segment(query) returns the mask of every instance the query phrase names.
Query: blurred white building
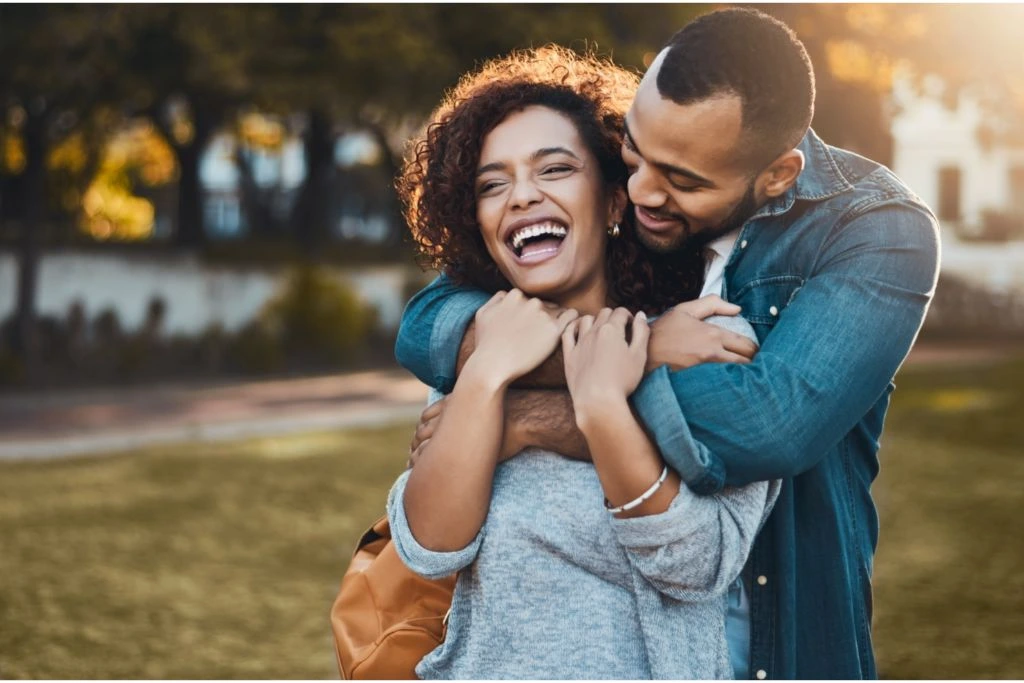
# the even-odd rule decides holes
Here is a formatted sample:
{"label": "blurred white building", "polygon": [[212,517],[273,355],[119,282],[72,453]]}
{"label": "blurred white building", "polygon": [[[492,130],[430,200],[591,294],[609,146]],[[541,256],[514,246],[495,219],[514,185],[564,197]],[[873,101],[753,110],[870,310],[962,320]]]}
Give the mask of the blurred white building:
{"label": "blurred white building", "polygon": [[998,116],[983,107],[976,97],[964,93],[955,98],[947,97],[941,79],[929,78],[917,89],[907,78],[895,80],[893,99],[896,112],[892,124],[893,146],[893,171],[937,213],[942,229],[942,271],[995,293],[1024,292],[1024,186],[1024,144],[1010,144],[1007,136],[1001,136]]}
{"label": "blurred white building", "polygon": [[896,78],[893,95],[896,113],[893,118],[893,170],[934,210],[945,227],[965,236],[983,233],[986,221],[1024,218],[1024,145],[1013,146],[1000,140],[998,121],[970,94],[962,94],[954,99],[946,97],[941,80],[929,77],[919,90],[906,78]]}

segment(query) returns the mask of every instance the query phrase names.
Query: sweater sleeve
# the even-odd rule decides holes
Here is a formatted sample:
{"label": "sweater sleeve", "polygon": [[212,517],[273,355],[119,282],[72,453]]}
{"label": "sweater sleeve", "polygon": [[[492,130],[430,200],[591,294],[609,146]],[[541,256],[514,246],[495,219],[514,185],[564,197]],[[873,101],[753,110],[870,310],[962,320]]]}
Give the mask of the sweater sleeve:
{"label": "sweater sleeve", "polygon": [[475,559],[481,546],[483,535],[482,529],[468,546],[458,550],[442,552],[429,550],[418,543],[410,529],[404,508],[404,493],[411,470],[406,470],[398,478],[388,495],[387,510],[394,545],[400,559],[414,572],[428,579],[438,579],[455,573],[471,564]]}
{"label": "sweater sleeve", "polygon": [[660,514],[626,519],[612,518],[613,529],[632,566],[660,592],[674,599],[686,601],[700,601],[724,593],[741,572],[759,530],[768,516],[781,488],[781,479],[769,482],[757,482],[738,488],[728,488],[709,496],[698,496],[683,485],[667,511]]}

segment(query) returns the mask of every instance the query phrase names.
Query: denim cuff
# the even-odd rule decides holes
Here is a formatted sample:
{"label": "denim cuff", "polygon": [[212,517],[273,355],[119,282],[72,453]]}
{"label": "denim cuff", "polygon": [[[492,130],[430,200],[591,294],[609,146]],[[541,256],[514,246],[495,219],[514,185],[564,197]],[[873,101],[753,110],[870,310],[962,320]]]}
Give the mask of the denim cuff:
{"label": "denim cuff", "polygon": [[477,291],[463,290],[443,303],[433,324],[429,346],[430,367],[435,380],[434,387],[445,393],[450,393],[456,380],[456,370],[459,351],[468,326],[475,316],[477,310],[491,298],[485,293]]}
{"label": "denim cuff", "polygon": [[698,446],[683,415],[670,380],[668,367],[663,365],[646,375],[632,396],[633,404],[642,421],[654,439],[663,458],[682,478],[689,488],[698,493],[711,493],[721,487],[720,477],[715,477],[708,455]]}

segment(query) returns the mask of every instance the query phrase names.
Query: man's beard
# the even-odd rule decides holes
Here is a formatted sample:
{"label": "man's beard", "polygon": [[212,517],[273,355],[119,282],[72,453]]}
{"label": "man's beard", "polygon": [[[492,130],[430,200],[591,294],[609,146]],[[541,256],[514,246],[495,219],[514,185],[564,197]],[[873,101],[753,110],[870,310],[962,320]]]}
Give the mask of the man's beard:
{"label": "man's beard", "polygon": [[683,217],[676,215],[669,216],[683,223],[684,229],[680,235],[668,243],[650,240],[643,230],[638,228],[637,233],[639,240],[646,248],[659,254],[666,255],[676,254],[684,249],[689,250],[702,250],[710,243],[738,229],[757,211],[758,207],[755,196],[754,181],[750,182],[744,195],[725,219],[718,226],[704,228],[695,234],[691,233],[689,222]]}

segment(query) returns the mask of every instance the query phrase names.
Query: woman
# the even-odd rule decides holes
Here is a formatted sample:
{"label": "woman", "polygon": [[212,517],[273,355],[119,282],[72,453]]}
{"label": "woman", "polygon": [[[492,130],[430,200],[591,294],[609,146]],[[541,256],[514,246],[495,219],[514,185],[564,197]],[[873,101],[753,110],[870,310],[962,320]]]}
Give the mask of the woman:
{"label": "woman", "polygon": [[[464,366],[440,422],[414,468],[400,476],[389,497],[388,509],[396,551],[414,571],[434,578],[460,571],[445,643],[423,659],[416,671],[423,678],[730,678],[731,672],[725,640],[725,591],[739,572],[778,489],[763,482],[703,498],[692,495],[663,461],[631,413],[627,399],[643,376],[648,331],[643,304],[653,305],[652,313],[691,295],[699,287],[700,255],[671,264],[653,262],[636,247],[626,215],[625,170],[619,155],[623,116],[637,83],[633,76],[609,63],[552,48],[498,60],[464,78],[437,114],[405,170],[402,183],[409,220],[422,253],[457,280],[497,292],[476,316],[476,348]],[[542,363],[560,344],[578,425],[587,441],[593,465],[534,449],[499,464],[505,392],[510,384]],[[655,283],[671,267],[671,278]]]}

